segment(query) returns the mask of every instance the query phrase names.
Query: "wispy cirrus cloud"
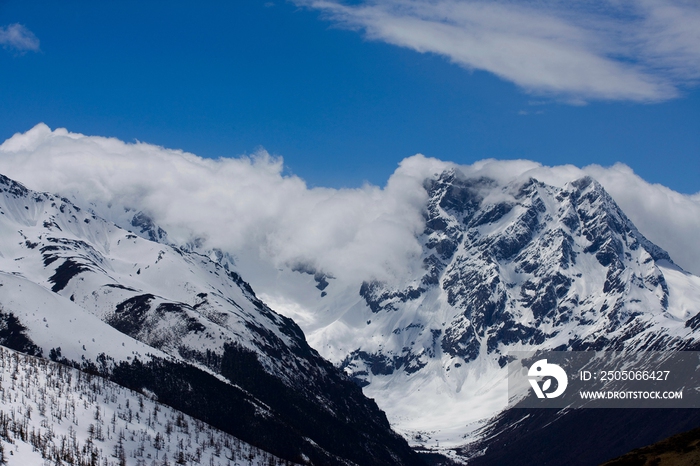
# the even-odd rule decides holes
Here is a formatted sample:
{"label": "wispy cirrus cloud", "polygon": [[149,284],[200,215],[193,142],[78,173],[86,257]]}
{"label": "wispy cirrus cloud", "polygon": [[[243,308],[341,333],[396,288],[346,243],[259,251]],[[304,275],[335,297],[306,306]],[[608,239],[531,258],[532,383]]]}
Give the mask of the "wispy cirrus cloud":
{"label": "wispy cirrus cloud", "polygon": [[350,4],[332,0],[296,0],[297,4],[321,11],[326,18],[343,27],[363,31],[368,39],[381,41],[425,53],[436,53],[465,68],[488,71],[530,92],[577,103],[593,100],[621,100],[643,102],[657,102],[677,97],[684,86],[691,85],[700,78],[700,3],[682,0],[574,0],[567,2],[552,0],[364,0]]}
{"label": "wispy cirrus cloud", "polygon": [[33,32],[24,26],[16,23],[6,26],[0,26],[0,45],[7,49],[22,53],[29,51],[39,52],[40,41]]}

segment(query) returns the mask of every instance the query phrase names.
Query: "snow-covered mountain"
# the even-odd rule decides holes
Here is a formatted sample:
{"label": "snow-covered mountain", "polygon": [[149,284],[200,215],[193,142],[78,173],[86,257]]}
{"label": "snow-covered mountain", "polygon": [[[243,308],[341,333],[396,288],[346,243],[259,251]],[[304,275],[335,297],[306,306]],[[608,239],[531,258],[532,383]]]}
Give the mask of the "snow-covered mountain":
{"label": "snow-covered mountain", "polygon": [[205,256],[161,243],[167,236],[142,214],[131,217],[135,230],[149,240],[121,228],[61,197],[32,191],[10,179],[0,176],[0,343],[32,354],[41,355],[106,377],[122,385],[146,393],[171,406],[287,460],[317,464],[415,464],[418,460],[401,437],[392,432],[384,414],[344,375],[309,347],[301,330],[293,321],[276,313],[256,297],[252,289],[238,274]]}
{"label": "snow-covered mountain", "polygon": [[[424,274],[398,288],[371,281],[363,283],[359,293],[374,318],[367,326],[371,333],[373,325],[392,331],[388,342],[350,354],[343,365],[371,384],[375,376],[400,370],[408,374],[419,373],[439,355],[446,372],[461,373],[469,363],[484,357],[503,367],[507,351],[533,347],[565,349],[667,348],[696,338],[685,322],[700,310],[689,296],[670,292],[669,281],[681,287],[698,283],[696,278],[685,273],[673,264],[667,253],[644,238],[598,183],[589,178],[574,181],[560,189],[532,180],[501,186],[488,179],[461,179],[457,172],[449,172],[426,184],[430,197],[426,215],[426,228],[422,236]],[[394,313],[413,326],[385,328]],[[459,375],[444,374],[457,385],[462,384]]]}
{"label": "snow-covered mountain", "polygon": [[399,281],[379,281],[369,277],[361,283],[340,282],[332,270],[318,270],[308,264],[290,264],[286,269],[258,271],[242,262],[242,272],[262,288],[281,290],[261,297],[300,323],[313,346],[357,380],[387,414],[392,422],[416,447],[465,452],[464,446],[482,436],[485,421],[507,407],[507,352],[537,349],[576,350],[630,349],[647,350],[695,348],[699,340],[700,279],[676,266],[667,253],[642,235],[597,181],[585,176],[558,187],[529,178],[502,182],[486,177],[469,177],[454,168],[426,180],[425,230],[418,236],[423,248],[415,270]]}
{"label": "snow-covered mountain", "polygon": [[[309,389],[325,401],[324,373],[333,373],[307,345],[295,323],[270,311],[268,305],[298,323],[312,347],[345,372],[385,411],[392,424],[414,447],[445,452],[458,459],[477,456],[495,445],[515,444],[505,433],[526,416],[503,411],[507,406],[507,352],[537,349],[577,350],[590,349],[686,349],[698,347],[700,279],[677,266],[665,251],[646,239],[598,182],[587,176],[554,186],[528,177],[472,176],[455,167],[426,178],[422,188],[424,229],[417,236],[419,248],[407,268],[392,276],[354,278],[340,271],[321,267],[303,255],[285,264],[261,261],[256,251],[211,249],[203,236],[175,245],[149,215],[133,205],[95,204],[79,212],[66,200],[46,195],[13,193],[17,199],[6,206],[12,220],[3,238],[17,238],[2,250],[8,290],[19,289],[11,280],[28,280],[38,290],[22,318],[37,345],[47,351],[58,345],[40,338],[54,334],[30,311],[50,299],[111,324],[101,341],[114,345],[115,368],[125,357],[129,370],[115,373],[127,382],[136,376],[129,358],[148,353],[157,358],[156,369],[167,356],[187,361],[217,377],[233,377],[238,385],[260,389],[268,379],[253,382],[232,376],[227,362],[255,354],[261,370],[297,390]],[[61,357],[95,359],[90,343],[65,341]],[[531,416],[528,430],[538,432],[542,425],[554,425],[551,418]],[[36,212],[22,199],[45,196]],[[29,298],[17,291],[6,298],[18,304]],[[118,352],[125,335],[132,337],[123,353]],[[240,276],[262,292],[256,297]],[[99,219],[108,217],[133,234]],[[84,335],[78,329],[64,332],[69,335]]]}

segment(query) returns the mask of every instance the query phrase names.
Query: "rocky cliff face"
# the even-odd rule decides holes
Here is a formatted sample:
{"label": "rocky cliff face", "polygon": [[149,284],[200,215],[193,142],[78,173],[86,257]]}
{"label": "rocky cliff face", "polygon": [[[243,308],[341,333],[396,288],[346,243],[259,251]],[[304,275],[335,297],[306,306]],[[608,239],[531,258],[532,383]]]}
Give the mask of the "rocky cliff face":
{"label": "rocky cliff face", "polygon": [[[414,312],[413,328],[383,328],[398,343],[390,349],[370,352],[362,348],[344,363],[357,375],[386,373],[392,370],[417,372],[435,357],[449,358],[456,364],[466,364],[482,356],[492,355],[504,365],[507,350],[534,347],[569,349],[613,349],[631,345],[641,349],[681,343],[675,337],[686,337],[685,322],[691,316],[688,309],[669,309],[669,287],[661,266],[677,270],[666,252],[649,242],[634,226],[599,184],[590,178],[576,180],[561,188],[548,186],[534,179],[505,186],[487,178],[464,179],[453,170],[425,183],[430,198],[426,211],[426,227],[422,236],[424,275],[396,290],[378,282],[366,281],[358,291],[372,314]],[[657,327],[662,322],[675,328],[663,336],[643,332]]]}

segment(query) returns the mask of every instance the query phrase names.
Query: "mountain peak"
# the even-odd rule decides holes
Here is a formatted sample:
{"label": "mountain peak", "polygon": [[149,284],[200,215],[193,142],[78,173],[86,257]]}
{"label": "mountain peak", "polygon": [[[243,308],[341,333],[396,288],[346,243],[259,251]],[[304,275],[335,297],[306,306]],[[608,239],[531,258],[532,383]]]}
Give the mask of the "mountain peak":
{"label": "mountain peak", "polygon": [[[687,345],[696,339],[685,325],[689,311],[685,305],[673,302],[667,277],[678,278],[668,253],[645,238],[600,184],[588,175],[557,188],[531,177],[502,182],[490,177],[471,177],[452,168],[423,183],[429,197],[424,211],[425,227],[419,238],[422,248],[423,273],[410,278],[398,286],[367,279],[357,292],[366,311],[342,301],[337,306],[355,309],[354,325],[344,331],[353,333],[339,341],[356,341],[356,346],[346,349],[340,365],[373,395],[394,419],[404,419],[405,433],[410,425],[435,425],[429,416],[389,401],[400,393],[420,406],[421,392],[429,386],[445,396],[437,396],[445,406],[497,406],[492,398],[482,401],[498,385],[493,378],[504,381],[507,352],[540,349],[574,350]],[[333,340],[318,330],[313,340],[333,348]],[[338,339],[339,325],[331,324],[326,331]],[[464,414],[463,424],[474,415]],[[330,302],[337,298],[329,291]]]}

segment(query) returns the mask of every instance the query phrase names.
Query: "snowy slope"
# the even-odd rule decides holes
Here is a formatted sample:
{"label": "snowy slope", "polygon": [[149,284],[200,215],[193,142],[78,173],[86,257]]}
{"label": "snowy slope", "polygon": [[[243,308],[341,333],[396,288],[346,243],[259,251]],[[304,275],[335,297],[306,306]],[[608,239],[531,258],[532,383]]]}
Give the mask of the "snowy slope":
{"label": "snowy slope", "polygon": [[98,317],[88,314],[74,303],[19,275],[4,272],[0,273],[0,306],[4,315],[11,313],[18,318],[26,328],[31,340],[40,347],[44,356],[48,357],[51,349],[61,348],[62,356],[72,361],[80,361],[84,359],[95,361],[102,352],[108,354],[117,361],[129,361],[134,357],[145,358],[149,355],[168,357],[165,353],[138,341],[103,323]]}
{"label": "snowy slope", "polygon": [[[0,333],[6,332],[5,343],[22,340],[20,349],[95,372],[139,391],[152,392],[165,402],[288,459],[326,464],[381,464],[389,459],[398,464],[415,464],[416,458],[401,437],[392,432],[383,413],[344,375],[309,347],[301,330],[290,319],[277,314],[258,299],[248,284],[236,273],[205,256],[138,236],[58,196],[34,192],[0,175]],[[167,235],[138,214],[131,217],[140,235],[164,241]]]}
{"label": "snowy slope", "polygon": [[259,466],[292,464],[246,443],[241,440],[136,392],[124,388],[97,376],[87,375],[75,369],[0,347],[0,452],[7,466],[21,466],[63,462],[70,464],[149,465],[156,459],[159,464],[226,465],[230,464]]}
{"label": "snowy slope", "polygon": [[[175,356],[188,349],[204,353],[218,349],[225,343],[235,342],[252,350],[259,350],[261,346],[295,346],[301,337],[284,318],[272,312],[256,300],[251,290],[239,277],[206,258],[191,254],[184,254],[176,248],[145,240],[71,204],[68,200],[41,193],[32,193],[7,178],[0,180],[5,195],[0,198],[0,235],[3,239],[0,262],[3,271],[23,277],[63,297],[121,331],[153,347]],[[261,350],[265,367],[291,377],[296,374]],[[104,341],[109,344],[117,337]]]}

